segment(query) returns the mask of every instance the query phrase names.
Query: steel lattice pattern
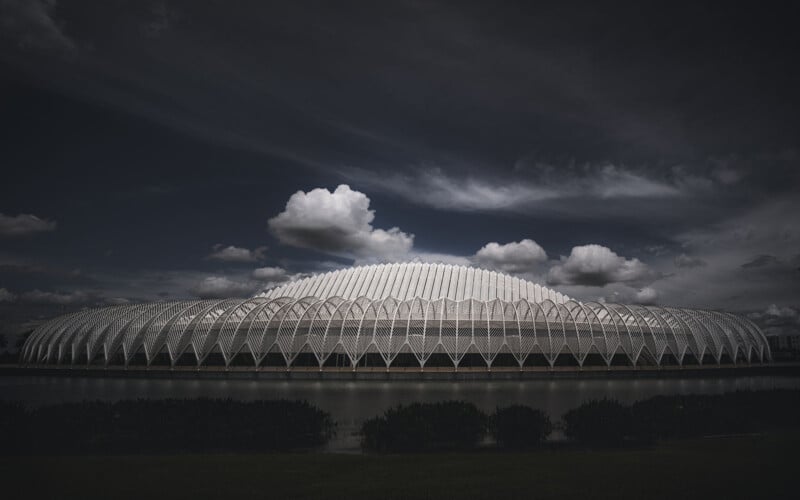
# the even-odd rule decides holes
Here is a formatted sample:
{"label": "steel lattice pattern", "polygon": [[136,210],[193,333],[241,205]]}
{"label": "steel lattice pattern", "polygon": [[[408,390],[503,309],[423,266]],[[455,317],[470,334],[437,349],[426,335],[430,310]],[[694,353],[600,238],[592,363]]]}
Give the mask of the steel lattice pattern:
{"label": "steel lattice pattern", "polygon": [[458,301],[472,299],[487,301],[497,299],[511,301],[525,299],[535,302],[541,302],[548,299],[556,303],[565,303],[569,297],[538,284],[505,274],[467,266],[420,263],[394,263],[352,267],[308,277],[264,292],[261,296],[270,298],[285,297],[299,298],[312,296],[324,299],[335,297],[353,300],[363,296],[372,299],[383,299],[391,297],[400,300],[419,298],[430,300],[442,298]]}
{"label": "steel lattice pattern", "polygon": [[464,300],[411,298],[403,300],[392,297],[348,299],[336,296],[260,297],[244,299],[179,301],[117,306],[87,310],[56,318],[36,328],[23,347],[22,361],[33,364],[128,364],[137,353],[143,353],[148,363],[166,354],[173,365],[183,354],[190,353],[201,366],[211,353],[220,353],[227,366],[237,354],[249,353],[256,367],[271,353],[280,353],[289,367],[300,353],[311,353],[321,366],[332,354],[345,355],[354,366],[365,354],[378,354],[388,368],[401,353],[411,353],[423,368],[434,353],[445,353],[456,367],[467,354],[478,354],[489,367],[501,353],[509,354],[522,366],[530,355],[542,355],[551,366],[560,354],[571,356],[581,367],[589,355],[599,355],[608,364],[617,355],[623,355],[631,365],[645,359],[656,365],[671,359],[682,365],[691,356],[698,362],[721,362],[726,355],[733,362],[767,362],[771,356],[763,333],[745,317],[719,312],[661,307],[545,300]]}

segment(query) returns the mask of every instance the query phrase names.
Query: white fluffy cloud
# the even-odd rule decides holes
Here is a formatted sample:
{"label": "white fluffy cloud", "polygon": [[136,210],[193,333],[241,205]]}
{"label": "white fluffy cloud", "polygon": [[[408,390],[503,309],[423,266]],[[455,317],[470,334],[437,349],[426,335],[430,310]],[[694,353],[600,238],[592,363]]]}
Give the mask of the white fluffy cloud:
{"label": "white fluffy cloud", "polygon": [[250,263],[260,261],[264,259],[267,247],[258,247],[252,250],[246,248],[238,247],[232,245],[226,246],[218,244],[213,247],[213,251],[207,258],[227,262]]}
{"label": "white fluffy cloud", "polygon": [[209,276],[202,280],[189,290],[191,293],[200,298],[220,298],[243,297],[252,295],[261,285],[258,283],[250,281],[236,281],[224,276]]}
{"label": "white fluffy cloud", "polygon": [[34,215],[28,214],[20,214],[16,216],[10,216],[0,213],[0,236],[20,236],[42,232],[53,231],[56,227],[56,222],[42,219]]}
{"label": "white fluffy cloud", "polygon": [[552,285],[571,285],[602,286],[612,283],[635,283],[649,280],[655,278],[655,273],[645,264],[636,258],[628,259],[618,255],[608,248],[600,245],[592,244],[574,247],[568,257],[561,257],[560,263],[553,265],[548,274],[548,283]]}
{"label": "white fluffy cloud", "polygon": [[282,243],[296,247],[307,248],[334,255],[362,260],[388,260],[401,258],[409,253],[413,246],[414,235],[405,233],[396,227],[387,230],[373,228],[374,210],[369,209],[370,199],[363,193],[352,190],[348,185],[340,185],[332,192],[323,188],[314,189],[307,192],[299,191],[291,196],[284,211],[269,220],[269,228]]}
{"label": "white fluffy cloud", "polygon": [[11,292],[5,288],[0,288],[0,302],[12,302],[16,299],[16,295]]}
{"label": "white fluffy cloud", "polygon": [[524,239],[520,241],[503,244],[495,242],[488,243],[474,254],[473,260],[477,265],[513,274],[520,273],[531,273],[540,263],[547,261],[547,255],[543,248],[531,239]]}

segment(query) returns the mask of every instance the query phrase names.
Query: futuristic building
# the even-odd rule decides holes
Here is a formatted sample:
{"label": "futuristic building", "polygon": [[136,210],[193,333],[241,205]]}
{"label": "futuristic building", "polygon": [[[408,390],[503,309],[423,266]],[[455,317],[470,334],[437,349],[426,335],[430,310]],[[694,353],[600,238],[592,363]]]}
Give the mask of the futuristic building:
{"label": "futuristic building", "polygon": [[358,369],[478,369],[571,366],[668,366],[764,363],[770,361],[770,351],[763,333],[745,317],[720,312],[677,308],[576,301],[545,287],[504,274],[462,266],[416,263],[402,263],[355,267],[313,276],[274,288],[248,299],[172,301],[96,308],[66,315],[42,324],[29,337],[22,350],[22,362],[34,365],[138,365],[247,366],[257,369],[307,369],[333,367]]}

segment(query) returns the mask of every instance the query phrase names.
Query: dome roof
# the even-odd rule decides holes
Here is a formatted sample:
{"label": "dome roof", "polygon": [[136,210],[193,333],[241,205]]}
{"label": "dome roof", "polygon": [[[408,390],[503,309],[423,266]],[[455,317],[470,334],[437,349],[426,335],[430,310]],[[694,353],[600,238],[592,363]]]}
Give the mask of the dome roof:
{"label": "dome roof", "polygon": [[322,299],[337,297],[350,300],[360,297],[376,300],[392,297],[399,300],[418,298],[433,300],[444,298],[457,301],[466,299],[515,301],[523,299],[533,302],[542,302],[548,299],[559,304],[565,303],[569,297],[535,283],[493,271],[458,265],[415,263],[384,264],[353,267],[316,275],[267,290],[258,295],[266,298],[289,297],[298,298],[312,296]]}

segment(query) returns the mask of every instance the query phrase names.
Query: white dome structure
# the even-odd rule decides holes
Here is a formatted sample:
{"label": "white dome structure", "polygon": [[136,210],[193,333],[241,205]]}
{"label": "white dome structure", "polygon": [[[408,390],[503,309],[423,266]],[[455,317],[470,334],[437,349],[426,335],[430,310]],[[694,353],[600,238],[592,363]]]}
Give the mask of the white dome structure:
{"label": "white dome structure", "polygon": [[569,298],[557,292],[534,283],[504,274],[477,268],[455,265],[419,263],[395,263],[353,267],[312,276],[267,291],[259,295],[267,298],[312,296],[324,299],[335,297],[351,300],[361,297],[373,300],[385,299],[391,297],[398,300],[409,300],[415,298],[427,300],[445,299],[457,301],[472,299],[483,301],[496,300],[510,301],[527,300],[538,303],[547,300],[560,304],[565,303]]}
{"label": "white dome structure", "polygon": [[248,299],[172,301],[96,308],[58,317],[39,326],[24,343],[20,360],[28,365],[63,366],[109,365],[220,366],[245,365],[254,370],[349,367],[357,369],[490,369],[501,366],[524,370],[532,365],[545,370],[561,366],[643,366],[731,365],[770,362],[771,356],[764,334],[749,319],[729,313],[678,308],[576,301],[545,287],[504,274],[468,267],[436,264],[404,263],[356,267],[313,276],[274,288]]}

